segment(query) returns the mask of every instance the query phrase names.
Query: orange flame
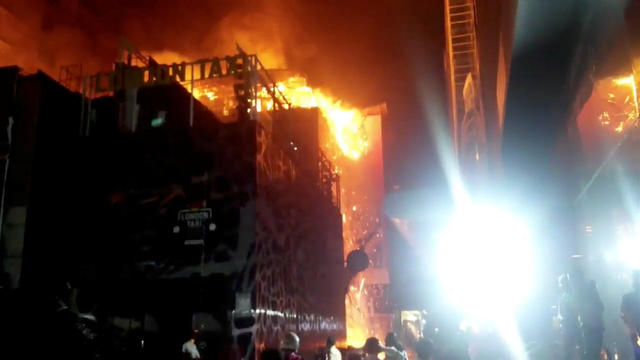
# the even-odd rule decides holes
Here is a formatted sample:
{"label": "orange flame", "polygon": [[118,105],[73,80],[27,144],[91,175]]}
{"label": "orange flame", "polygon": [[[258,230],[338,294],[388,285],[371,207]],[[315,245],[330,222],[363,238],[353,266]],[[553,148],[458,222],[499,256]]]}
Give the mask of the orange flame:
{"label": "orange flame", "polygon": [[338,145],[344,154],[350,158],[357,160],[367,151],[369,145],[364,128],[364,116],[358,109],[345,107],[342,103],[324,94],[320,91],[316,91],[314,94],[319,107],[324,117],[327,119],[330,129],[334,135]]}
{"label": "orange flame", "polygon": [[[357,160],[366,152],[369,145],[364,128],[364,116],[361,111],[355,108],[346,106],[339,100],[337,100],[318,89],[314,89],[308,86],[304,77],[298,75],[290,77],[286,81],[277,82],[277,87],[284,95],[293,107],[304,108],[309,108],[318,107],[326,120],[333,135],[343,154],[352,159]],[[271,101],[266,96],[269,93],[263,88],[262,94],[266,97],[262,99],[262,103]],[[268,105],[267,108],[269,111],[272,107]]]}
{"label": "orange flame", "polygon": [[[614,84],[619,86],[623,85],[627,85],[631,87],[633,96],[633,102],[635,109],[637,115],[638,111],[638,102],[636,84],[635,76],[632,73],[631,75],[624,77],[617,78],[613,80]],[[628,100],[624,101],[628,103]]]}
{"label": "orange flame", "polygon": [[[359,109],[345,105],[342,101],[336,99],[321,90],[312,88],[307,85],[306,78],[296,75],[275,83],[277,88],[294,108],[318,108],[327,122],[331,132],[342,153],[350,159],[357,160],[368,151],[369,145],[364,127],[365,116]],[[204,84],[195,84],[193,92],[194,96],[204,102],[211,102],[222,97],[217,88],[208,86]],[[274,107],[273,101],[267,89],[263,87],[258,90],[256,106],[257,111],[271,111]],[[235,105],[227,99],[223,108],[224,115],[231,114]],[[190,85],[185,82],[184,86],[188,89]]]}
{"label": "orange flame", "polygon": [[[323,147],[327,155],[333,160],[336,173],[349,177],[357,176],[352,165],[357,166],[358,162],[370,149],[370,144],[365,127],[365,112],[347,105],[323,91],[309,86],[305,77],[296,74],[276,82],[275,86],[293,108],[318,108],[326,122],[330,139]],[[346,316],[346,344],[357,347],[363,346],[366,339],[372,335],[370,314],[366,307],[370,297],[366,292],[364,275],[360,276],[349,289],[349,295],[345,298]],[[217,114],[233,115],[236,104],[233,92],[223,86],[214,86],[211,82],[194,83],[193,95]],[[365,192],[358,196],[342,181],[341,192],[348,191],[352,196],[341,198],[341,208],[350,210],[349,216],[354,213],[366,213],[366,197]],[[254,106],[258,112],[274,110],[274,101],[266,87],[258,87]],[[345,238],[345,253],[358,247],[353,238],[364,231],[360,227],[366,225],[351,224],[346,213],[342,213],[342,220],[346,227],[352,230]],[[183,85],[190,90],[190,82]],[[349,174],[342,174],[345,168]],[[375,138],[371,141],[376,144]]]}
{"label": "orange flame", "polygon": [[607,110],[602,111],[597,117],[601,126],[619,134],[626,131],[628,127],[637,123],[639,112],[639,106],[638,102],[635,76],[631,73],[630,75],[604,80],[601,86],[605,86],[606,94],[600,95],[606,98]]}

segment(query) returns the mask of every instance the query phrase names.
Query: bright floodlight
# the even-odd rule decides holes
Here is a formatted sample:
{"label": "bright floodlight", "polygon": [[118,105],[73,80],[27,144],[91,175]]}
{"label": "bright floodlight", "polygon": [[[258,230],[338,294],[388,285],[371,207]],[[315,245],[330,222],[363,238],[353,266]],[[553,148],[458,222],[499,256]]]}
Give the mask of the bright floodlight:
{"label": "bright floodlight", "polygon": [[437,265],[442,288],[449,300],[469,315],[491,317],[514,310],[527,294],[532,281],[532,255],[528,230],[525,224],[512,214],[489,207],[473,207],[455,217],[442,234],[438,244],[438,256]]}
{"label": "bright floodlight", "polygon": [[640,252],[640,231],[635,228],[635,232],[631,232],[627,234],[620,235],[618,242],[618,251],[620,262],[624,265],[632,269],[640,269],[640,259],[637,257]]}

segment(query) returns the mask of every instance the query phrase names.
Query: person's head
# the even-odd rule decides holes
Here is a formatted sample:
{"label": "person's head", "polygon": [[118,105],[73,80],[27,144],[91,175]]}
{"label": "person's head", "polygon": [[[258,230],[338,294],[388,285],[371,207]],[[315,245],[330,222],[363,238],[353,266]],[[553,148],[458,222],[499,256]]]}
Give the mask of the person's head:
{"label": "person's head", "polygon": [[632,285],[634,290],[636,291],[640,291],[640,270],[634,270],[632,274]]}
{"label": "person's head", "polygon": [[260,360],[282,360],[282,356],[279,350],[274,348],[268,348],[264,350],[263,350],[260,355]]}
{"label": "person's head", "polygon": [[294,332],[290,332],[286,334],[285,335],[281,343],[281,350],[287,350],[295,352],[297,352],[299,348],[300,342],[299,337]]}
{"label": "person's head", "polygon": [[195,343],[195,342],[199,340],[200,334],[199,330],[195,329],[191,331],[191,334],[190,341]]}
{"label": "person's head", "polygon": [[402,350],[399,341],[397,340],[397,336],[394,332],[390,332],[386,335],[385,340],[385,345],[389,347],[393,347],[399,350]]}
{"label": "person's head", "polygon": [[379,353],[381,349],[380,348],[380,342],[377,338],[373,337],[369,337],[366,341],[364,346],[363,349],[365,353],[371,355],[375,355]]}
{"label": "person's head", "polygon": [[328,336],[326,343],[327,348],[330,348],[336,345],[336,341],[334,337],[332,336]]}
{"label": "person's head", "polygon": [[417,342],[416,347],[416,353],[418,356],[419,360],[430,360],[432,356],[433,352],[433,342],[430,340],[426,338],[422,338]]}

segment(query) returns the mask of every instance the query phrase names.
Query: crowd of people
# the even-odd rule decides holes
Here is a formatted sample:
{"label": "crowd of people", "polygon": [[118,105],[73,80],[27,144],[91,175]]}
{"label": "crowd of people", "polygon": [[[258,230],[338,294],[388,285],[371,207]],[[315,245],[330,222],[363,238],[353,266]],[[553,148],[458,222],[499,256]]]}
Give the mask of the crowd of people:
{"label": "crowd of people", "polygon": [[[150,358],[152,349],[167,349],[154,344],[167,340],[156,340],[152,337],[135,331],[119,333],[117,327],[111,325],[97,305],[97,299],[91,291],[81,289],[75,293],[74,302],[70,300],[72,290],[67,283],[53,296],[47,297],[37,296],[21,297],[17,291],[11,298],[15,300],[4,304],[3,309],[15,309],[4,315],[4,324],[14,335],[8,338],[16,344],[28,344],[29,338],[18,335],[28,333],[32,324],[37,324],[41,331],[50,335],[40,341],[47,346],[28,350],[36,353],[40,350],[50,353],[66,354],[67,358],[87,359],[92,358]],[[591,360],[640,358],[640,271],[633,272],[632,279],[633,289],[622,297],[619,310],[620,324],[624,324],[631,345],[624,345],[626,350],[620,353],[621,344],[604,343],[605,323],[604,316],[605,304],[602,300],[595,282],[576,269],[560,276],[558,280],[560,294],[557,304],[556,322],[559,336],[554,336],[558,344],[552,355],[530,356],[531,359]],[[335,337],[327,338],[326,347],[311,360],[377,360],[383,353],[386,360],[408,360],[410,354],[412,359],[429,360],[509,359],[496,354],[501,351],[498,336],[472,339],[460,330],[457,322],[450,319],[436,319],[430,319],[437,331],[422,330],[423,338],[408,341],[410,351],[402,345],[395,333],[389,333],[383,342],[376,338],[369,338],[361,348],[338,349]],[[233,341],[228,339],[219,345],[195,331],[185,343],[179,339],[171,346],[177,355],[181,345],[182,359],[239,359],[239,353],[222,355],[220,349],[233,348]],[[266,360],[303,360],[300,350],[300,339],[295,333],[291,332],[283,335],[279,348],[271,348],[260,352],[260,358]],[[474,353],[474,343],[485,347]],[[488,345],[498,344],[490,349]]]}
{"label": "crowd of people", "polygon": [[[581,271],[573,271],[572,273],[562,274],[558,281],[561,292],[558,308],[558,319],[560,324],[562,349],[562,358],[566,360],[583,359],[589,360],[612,359],[617,358],[615,351],[607,348],[603,343],[605,329],[603,315],[605,309],[594,280],[586,280]],[[633,355],[636,360],[640,360],[640,271],[634,271],[632,276],[633,290],[622,298],[620,309],[620,315],[627,329],[633,350]]]}
{"label": "crowd of people", "polygon": [[[559,351],[544,351],[544,355],[529,358],[552,358],[566,360],[605,360],[622,359],[616,349],[608,348],[604,342],[605,323],[604,318],[605,305],[601,299],[595,281],[587,279],[581,271],[574,270],[559,277],[560,297],[557,306],[557,320],[560,332]],[[439,329],[438,334],[424,334],[412,347],[412,352],[417,360],[455,360],[512,358],[506,353],[500,354],[493,349],[481,355],[474,354],[469,338],[463,336],[457,328],[448,330],[444,326]],[[368,339],[362,348],[347,348],[343,354],[336,347],[335,338],[329,337],[322,355],[318,356],[315,360],[342,360],[343,356],[348,360],[378,360],[383,353],[386,360],[408,360],[407,352],[398,339],[395,333],[389,333],[383,343],[374,337]],[[640,271],[633,271],[633,290],[622,297],[620,308],[620,316],[629,336],[633,351],[632,358],[640,360]],[[298,351],[301,342],[296,334],[290,333],[285,336],[280,349],[267,349],[261,353],[261,360],[303,360]],[[536,352],[530,348],[526,351]]]}
{"label": "crowd of people", "polygon": [[[384,354],[386,360],[408,360],[407,353],[398,340],[395,333],[389,333],[386,337],[383,345],[378,338],[372,337],[367,339],[365,345],[361,348],[348,348],[346,352],[346,360],[379,360],[379,354]],[[300,340],[296,333],[288,332],[284,337],[281,343],[280,349],[268,348],[262,351],[260,355],[260,360],[304,360],[299,352]],[[326,347],[323,351],[319,353],[316,360],[342,360],[342,353],[337,347],[335,337],[328,336],[326,343]],[[430,358],[423,358],[426,360]]]}

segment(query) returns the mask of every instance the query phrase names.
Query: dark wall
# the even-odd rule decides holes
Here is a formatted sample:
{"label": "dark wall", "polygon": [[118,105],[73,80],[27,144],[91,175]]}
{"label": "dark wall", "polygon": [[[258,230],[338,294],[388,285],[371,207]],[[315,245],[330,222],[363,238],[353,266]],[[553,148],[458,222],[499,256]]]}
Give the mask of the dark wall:
{"label": "dark wall", "polygon": [[28,205],[24,243],[24,257],[21,281],[22,285],[49,285],[64,265],[63,259],[56,256],[68,233],[68,229],[78,225],[74,220],[74,215],[81,209],[70,207],[55,208],[59,205],[65,205],[66,194],[72,184],[66,176],[70,160],[74,157],[77,150],[73,145],[77,139],[80,121],[81,96],[70,92],[43,73],[20,78],[18,85],[18,96],[10,174],[7,206]]}
{"label": "dark wall", "polygon": [[[17,84],[20,69],[16,67],[0,68],[0,128],[6,129],[9,123],[9,119],[15,116]],[[16,254],[9,254],[6,241],[4,236],[0,241],[0,259],[1,273],[10,265],[5,263],[5,259],[9,256],[13,256]],[[3,144],[1,148],[2,154],[6,154],[9,150],[7,146],[9,133],[6,131],[0,131],[0,142]],[[15,187],[16,194],[12,203],[24,202],[24,190],[22,190],[22,200],[17,193],[21,190]],[[2,171],[3,177],[0,183],[4,189],[7,184],[8,178],[4,178],[5,172],[3,167]],[[1,286],[8,286],[9,279],[5,277]],[[14,180],[14,186],[19,185]],[[1,195],[5,198],[5,193]],[[6,198],[3,200],[6,202]]]}
{"label": "dark wall", "polygon": [[317,177],[318,165],[319,137],[318,122],[320,119],[318,109],[294,109],[283,111],[273,113],[273,141],[286,151],[287,155],[293,159],[298,167],[305,170],[310,177]]}
{"label": "dark wall", "polygon": [[[313,356],[315,350],[324,346],[327,335],[331,334],[340,340],[345,338],[345,275],[342,245],[342,220],[339,208],[333,205],[331,198],[322,192],[317,185],[317,177],[305,171],[299,171],[294,162],[283,155],[290,152],[273,141],[260,142],[257,161],[258,167],[258,196],[256,200],[256,214],[257,218],[256,239],[257,267],[255,285],[256,307],[262,310],[277,310],[286,316],[264,313],[258,315],[257,343],[259,349],[279,346],[279,342],[287,331],[295,331],[301,338],[303,354],[307,357]],[[303,114],[299,129],[291,128],[292,133],[304,134],[310,116],[317,115],[316,111],[303,110],[292,114],[291,120],[298,119],[296,115]],[[264,130],[258,128],[258,138],[268,137]]]}
{"label": "dark wall", "polygon": [[[190,95],[179,84],[140,89],[137,95],[138,115],[137,132],[120,132],[121,103],[118,94],[84,103],[92,120],[89,136],[80,136],[81,96],[68,91],[43,74],[20,78],[19,82],[17,119],[14,133],[20,140],[16,152],[12,195],[28,208],[22,285],[51,292],[65,282],[96,294],[102,314],[143,320],[146,313],[156,319],[166,349],[177,349],[191,329],[191,315],[196,312],[211,313],[218,324],[215,331],[227,331],[230,327],[229,312],[234,309],[236,292],[253,292],[255,305],[277,312],[298,314],[297,321],[282,328],[300,332],[310,346],[321,344],[329,332],[344,338],[344,282],[336,279],[344,275],[340,211],[318,187],[317,168],[317,109],[295,112],[274,127],[280,143],[291,137],[301,148],[302,157],[293,160],[273,138],[265,138],[257,122],[241,120],[223,125],[199,101],[194,103],[194,127],[189,126]],[[200,266],[200,251],[184,245],[184,237],[174,232],[178,211],[192,208],[210,208],[217,229],[205,234],[204,268]],[[284,290],[276,295],[284,301],[296,300],[292,308],[283,302],[258,302],[258,282],[269,287],[262,279],[278,271]],[[162,110],[167,120],[162,126],[153,127],[149,124]],[[273,250],[259,265],[257,246]],[[263,335],[275,340],[282,334],[264,326]]]}

